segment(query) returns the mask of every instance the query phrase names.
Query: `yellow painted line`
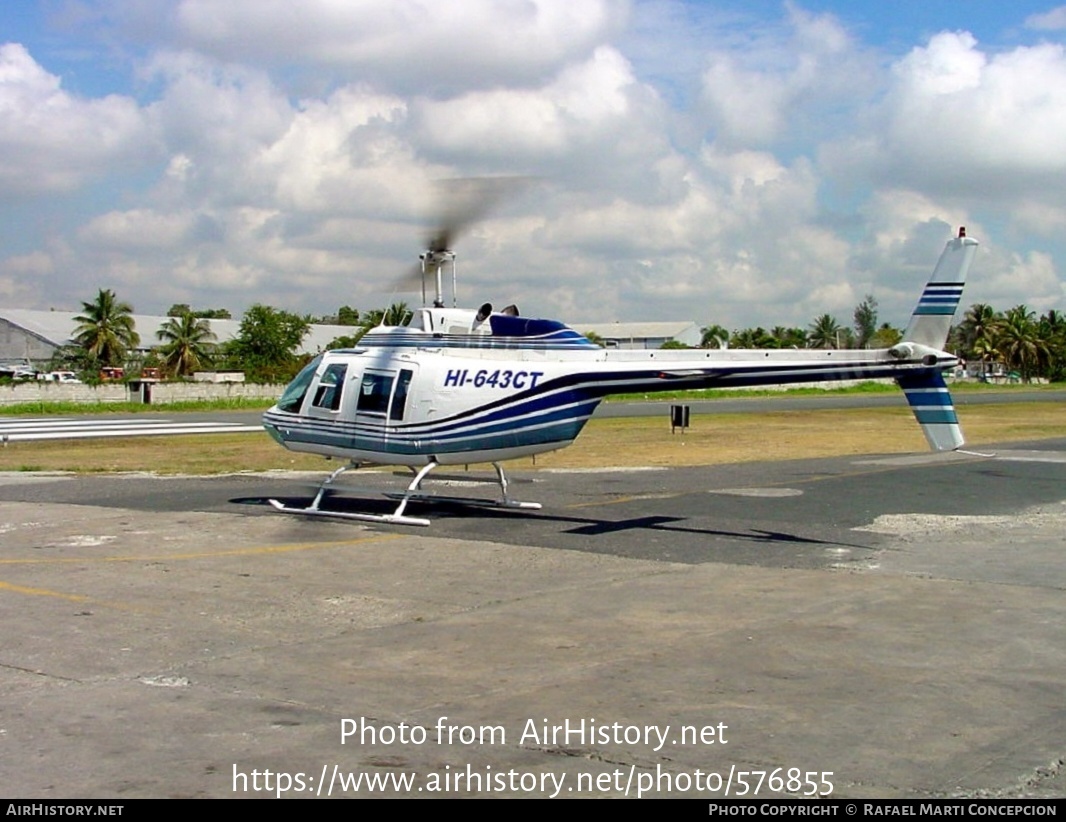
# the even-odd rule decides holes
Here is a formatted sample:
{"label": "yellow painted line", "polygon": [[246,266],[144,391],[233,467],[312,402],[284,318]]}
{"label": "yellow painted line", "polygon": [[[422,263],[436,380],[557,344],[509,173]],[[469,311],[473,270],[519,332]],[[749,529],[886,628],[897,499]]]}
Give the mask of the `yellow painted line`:
{"label": "yellow painted line", "polygon": [[155,609],[149,609],[96,599],[83,595],[65,593],[48,589],[19,585],[0,581],[0,591],[4,591],[31,596],[56,598],[70,602],[80,603],[130,612],[141,613],[156,613]]}
{"label": "yellow painted line", "polygon": [[37,588],[13,584],[0,581],[0,590],[10,591],[16,593],[34,596],[42,596],[62,599],[73,602],[90,602],[91,598],[83,595],[69,594],[42,588]]}
{"label": "yellow painted line", "polygon": [[675,492],[671,493],[639,494],[619,497],[608,500],[577,503],[564,506],[565,509],[578,509],[590,507],[598,507],[644,500],[663,500],[676,498],[692,492]]}
{"label": "yellow painted line", "polygon": [[0,559],[0,565],[21,565],[76,564],[118,562],[150,562],[175,561],[233,556],[248,556],[277,554],[353,545],[367,542],[400,539],[402,534],[381,534],[369,537],[337,541],[305,543],[294,543],[270,546],[258,546],[220,551],[206,551],[165,555],[84,557]]}
{"label": "yellow painted line", "polygon": [[[382,534],[359,539],[339,541],[307,543],[294,543],[271,546],[261,546],[215,552],[200,552],[172,555],[140,557],[101,557],[34,559],[12,559],[0,560],[0,564],[11,565],[29,565],[106,562],[157,561],[171,561],[232,556],[268,555],[351,545],[374,541],[397,539],[404,535],[396,534]],[[29,596],[48,597],[120,610],[154,614],[156,609],[151,609],[95,599],[89,596],[65,593],[49,589],[26,586],[0,581],[0,590]]]}

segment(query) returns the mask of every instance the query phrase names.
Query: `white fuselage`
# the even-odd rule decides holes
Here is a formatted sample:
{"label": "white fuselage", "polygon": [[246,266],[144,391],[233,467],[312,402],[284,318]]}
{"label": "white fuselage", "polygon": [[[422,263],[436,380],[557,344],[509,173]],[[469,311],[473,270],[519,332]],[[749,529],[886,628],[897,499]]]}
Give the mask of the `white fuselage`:
{"label": "white fuselage", "polygon": [[561,323],[493,314],[479,321],[473,311],[425,308],[407,326],[375,328],[365,335],[357,348],[327,352],[312,362],[264,417],[264,425],[275,438],[289,449],[348,459],[352,462],[413,465],[495,462],[562,448],[572,443],[601,400],[609,394],[904,376],[939,371],[955,365],[953,356],[921,346],[903,350],[612,350],[599,348]]}

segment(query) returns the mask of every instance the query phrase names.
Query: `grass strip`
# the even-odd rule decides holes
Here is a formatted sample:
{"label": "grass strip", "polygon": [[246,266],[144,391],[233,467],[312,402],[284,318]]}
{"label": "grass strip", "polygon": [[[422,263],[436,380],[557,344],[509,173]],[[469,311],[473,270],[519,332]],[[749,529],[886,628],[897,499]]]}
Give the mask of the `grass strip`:
{"label": "grass strip", "polygon": [[[668,419],[649,417],[593,419],[572,447],[508,463],[516,469],[702,465],[829,456],[922,452],[927,450],[926,440],[906,407],[833,410],[765,411],[749,414],[693,414],[691,428],[671,435]],[[23,442],[13,442],[0,450],[0,471],[70,471],[81,473],[144,471],[165,474],[206,474],[272,470],[328,470],[340,463],[284,450],[264,433],[245,433]],[[1066,437],[1066,409],[1058,401],[968,406],[961,418],[969,447],[989,443]]]}

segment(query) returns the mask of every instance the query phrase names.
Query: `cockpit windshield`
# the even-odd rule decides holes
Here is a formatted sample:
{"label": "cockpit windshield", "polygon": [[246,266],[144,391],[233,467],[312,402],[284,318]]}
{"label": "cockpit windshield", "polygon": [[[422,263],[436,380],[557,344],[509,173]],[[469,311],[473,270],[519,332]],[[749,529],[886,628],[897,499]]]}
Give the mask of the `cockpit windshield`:
{"label": "cockpit windshield", "polygon": [[286,388],[277,404],[278,409],[291,413],[299,413],[308,389],[314,377],[316,370],[322,359],[321,354],[306,365]]}

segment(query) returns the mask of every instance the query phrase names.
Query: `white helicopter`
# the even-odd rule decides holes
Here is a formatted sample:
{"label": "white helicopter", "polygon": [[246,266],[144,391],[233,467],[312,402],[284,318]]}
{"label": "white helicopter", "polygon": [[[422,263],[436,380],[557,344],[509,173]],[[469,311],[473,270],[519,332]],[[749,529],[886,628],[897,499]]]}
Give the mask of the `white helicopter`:
{"label": "white helicopter", "polygon": [[[955,450],[965,442],[942,372],[958,365],[956,356],[942,350],[978,243],[962,230],[946,246],[914,312],[902,341],[891,348],[872,350],[614,350],[601,348],[559,321],[522,317],[513,305],[496,312],[488,302],[475,311],[454,307],[455,256],[448,246],[462,220],[449,220],[421,256],[421,274],[435,283],[434,304],[415,310],[407,325],[379,326],[367,332],[355,348],[323,352],[303,369],[263,418],[264,428],[285,448],[348,461],[321,484],[310,506],[298,509],[270,499],[276,509],[291,513],[410,525],[430,525],[430,520],[404,514],[410,501],[445,501],[517,509],[539,509],[541,504],[512,500],[502,462],[570,446],[603,398],[611,394],[855,379],[894,378],[902,389],[933,450]],[[393,513],[377,514],[330,510],[320,507],[327,491],[343,471],[368,465],[409,466],[415,475],[403,493],[386,495],[400,501]],[[444,497],[422,492],[422,482],[437,466],[492,462],[502,494],[499,501]],[[453,308],[445,307],[441,273],[450,267],[453,281]]]}

